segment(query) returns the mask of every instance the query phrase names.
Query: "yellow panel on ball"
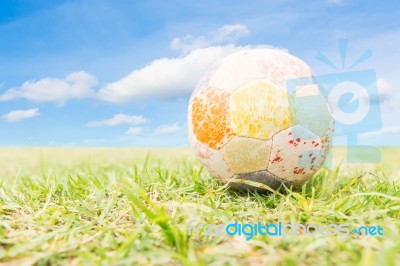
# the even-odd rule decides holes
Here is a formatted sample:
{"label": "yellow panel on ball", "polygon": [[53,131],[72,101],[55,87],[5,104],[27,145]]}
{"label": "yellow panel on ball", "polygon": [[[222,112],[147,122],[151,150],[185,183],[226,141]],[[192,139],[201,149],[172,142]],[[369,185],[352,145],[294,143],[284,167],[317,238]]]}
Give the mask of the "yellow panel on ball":
{"label": "yellow panel on ball", "polygon": [[258,80],[240,88],[231,94],[230,99],[229,111],[232,129],[236,135],[266,140],[270,139],[273,135],[291,126],[292,121],[291,114],[288,107],[288,93],[284,90],[277,89],[270,84],[262,80]]}
{"label": "yellow panel on ball", "polygon": [[233,173],[238,174],[253,172],[263,170],[267,168],[271,147],[272,141],[267,141],[236,136],[226,144],[221,150],[222,155],[224,159],[230,168]]}
{"label": "yellow panel on ball", "polygon": [[229,118],[229,94],[213,87],[207,87],[199,92],[191,101],[191,119],[193,133],[199,141],[214,149],[221,149],[225,143],[234,136],[234,134],[230,127]]}

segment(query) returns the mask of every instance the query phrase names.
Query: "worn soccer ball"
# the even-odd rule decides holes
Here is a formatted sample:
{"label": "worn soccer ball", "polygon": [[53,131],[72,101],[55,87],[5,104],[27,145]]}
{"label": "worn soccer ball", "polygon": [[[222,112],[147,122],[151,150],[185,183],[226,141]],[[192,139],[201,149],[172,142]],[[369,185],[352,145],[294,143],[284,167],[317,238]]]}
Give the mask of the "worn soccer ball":
{"label": "worn soccer ball", "polygon": [[[258,182],[277,190],[283,183],[287,186],[300,186],[309,179],[323,164],[330,149],[334,127],[334,120],[330,109],[325,99],[320,92],[318,86],[305,82],[312,79],[312,72],[309,66],[299,59],[282,51],[270,49],[256,49],[233,53],[211,67],[198,83],[191,97],[188,110],[189,140],[197,156],[209,172],[215,177],[230,184],[233,188],[264,190],[248,184]],[[289,89],[288,81],[295,82],[294,90]],[[240,179],[254,182],[235,182]]]}

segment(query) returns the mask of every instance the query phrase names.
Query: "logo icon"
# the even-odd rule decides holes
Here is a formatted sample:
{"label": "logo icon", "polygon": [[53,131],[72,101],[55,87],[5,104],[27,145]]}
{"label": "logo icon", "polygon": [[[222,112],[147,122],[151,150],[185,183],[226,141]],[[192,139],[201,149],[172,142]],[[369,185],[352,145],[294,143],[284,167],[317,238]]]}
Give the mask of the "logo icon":
{"label": "logo icon", "polygon": [[[365,50],[355,61],[350,64],[346,63],[348,40],[339,40],[339,45],[341,68],[335,65],[330,59],[320,52],[316,53],[316,59],[335,70],[335,73],[310,77],[291,79],[287,81],[287,87],[288,93],[295,93],[299,86],[311,85],[318,86],[320,95],[308,95],[304,97],[309,101],[313,101],[313,97],[319,97],[323,96],[329,104],[335,120],[335,136],[347,136],[347,162],[352,163],[378,163],[381,159],[381,155],[379,149],[373,146],[365,145],[359,143],[359,134],[379,130],[382,128],[382,122],[379,101],[373,99],[379,99],[376,74],[375,70],[371,69],[359,70],[351,70],[371,57],[372,53],[370,49]],[[331,154],[327,161],[328,167],[331,163]],[[295,109],[291,115],[296,116]],[[293,102],[289,102],[289,106],[293,106]],[[302,110],[296,112],[301,115]],[[298,108],[307,108],[305,105]]]}

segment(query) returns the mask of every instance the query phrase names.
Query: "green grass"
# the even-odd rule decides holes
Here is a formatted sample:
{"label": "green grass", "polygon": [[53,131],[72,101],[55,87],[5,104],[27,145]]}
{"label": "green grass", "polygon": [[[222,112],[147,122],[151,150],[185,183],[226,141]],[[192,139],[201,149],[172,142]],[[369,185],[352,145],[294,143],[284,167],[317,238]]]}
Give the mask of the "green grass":
{"label": "green grass", "polygon": [[[150,156],[145,149],[28,149],[0,149],[0,265],[214,265],[400,265],[400,174],[399,149],[383,149],[383,163],[376,165],[348,165],[340,162],[343,157],[343,150],[337,148],[334,164],[341,167],[320,170],[313,179],[299,190],[286,190],[283,194],[272,193],[264,195],[235,192],[228,190],[205,171],[187,149],[155,149],[150,151]],[[379,225],[384,228],[384,236],[299,236],[277,237],[257,236],[250,242],[241,237],[194,235],[188,236],[187,222],[192,219],[204,223],[259,222],[266,224],[280,221],[308,224],[347,223],[353,225]]]}

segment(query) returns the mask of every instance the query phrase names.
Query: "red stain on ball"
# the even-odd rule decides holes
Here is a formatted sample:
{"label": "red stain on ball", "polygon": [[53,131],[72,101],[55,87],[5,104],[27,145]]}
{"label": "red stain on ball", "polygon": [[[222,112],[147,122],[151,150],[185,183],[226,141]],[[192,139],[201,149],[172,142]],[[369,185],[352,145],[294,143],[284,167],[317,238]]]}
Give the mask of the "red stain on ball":
{"label": "red stain on ball", "polygon": [[282,160],[282,158],[277,154],[273,160],[272,159],[272,163],[279,162],[283,161]]}
{"label": "red stain on ball", "polygon": [[295,167],[293,173],[296,174],[305,174],[304,169],[304,168]]}

